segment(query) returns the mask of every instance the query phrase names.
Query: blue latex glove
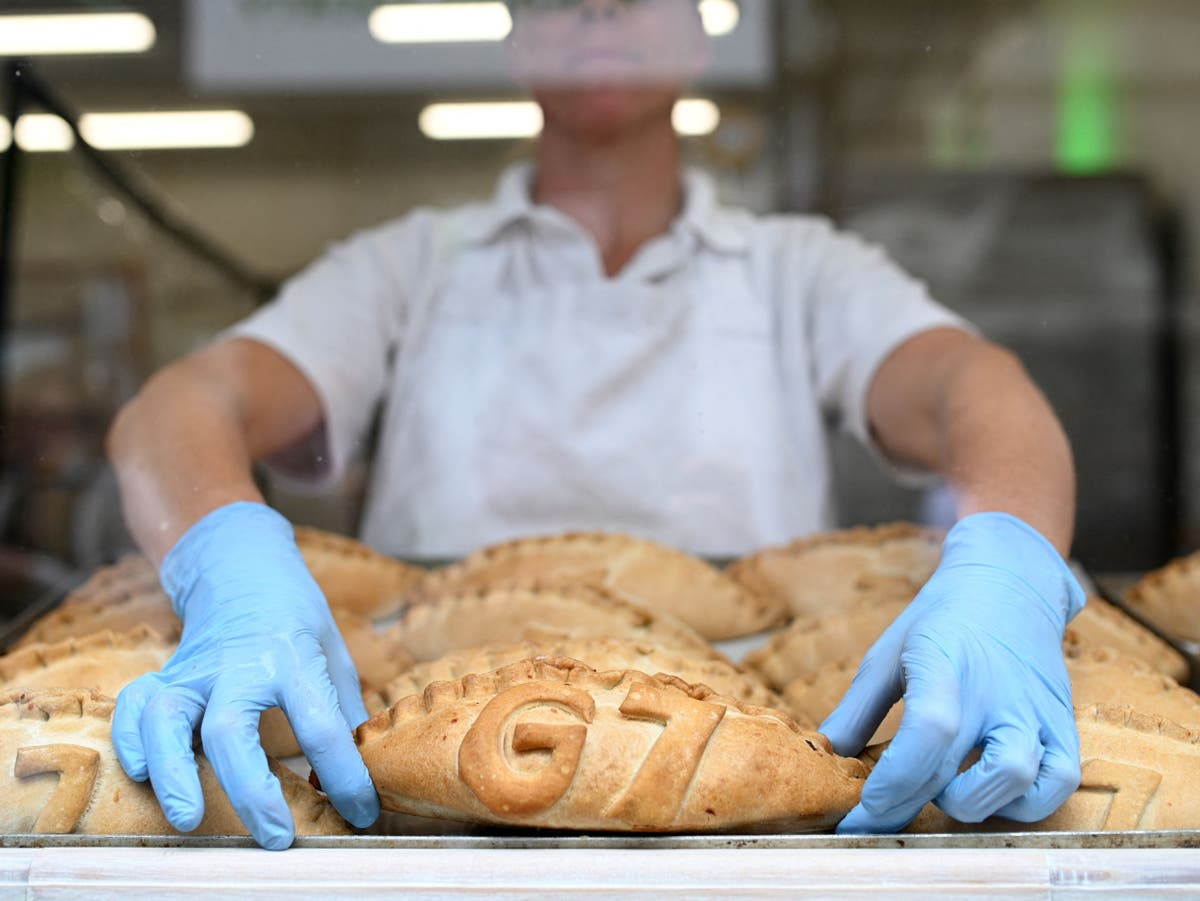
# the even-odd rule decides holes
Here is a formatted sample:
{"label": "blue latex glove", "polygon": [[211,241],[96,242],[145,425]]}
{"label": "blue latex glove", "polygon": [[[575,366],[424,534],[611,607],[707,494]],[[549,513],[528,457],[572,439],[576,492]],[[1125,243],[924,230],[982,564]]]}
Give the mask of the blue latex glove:
{"label": "blue latex glove", "polygon": [[323,595],[304,564],[288,520],[265,505],[239,501],[211,512],[190,528],[164,559],[161,581],[184,625],[180,646],[161,672],[145,675],[126,687],[119,695],[111,729],[115,750],[128,776],[139,781],[150,779],[166,817],[180,832],[194,829],[203,818],[204,804],[193,752],[193,733],[199,723],[204,750],[240,818],[262,847],[284,849],[294,841],[294,823],[275,776],[271,774],[258,737],[259,713],[273,706],[282,707],[301,746],[338,811],[355,826],[367,826],[379,816],[379,799],[353,740],[352,729],[367,718],[355,669]]}
{"label": "blue latex glove", "polygon": [[[1085,595],[1061,556],[1041,534],[1019,519],[1003,513],[980,513],[963,518],[946,536],[939,567],[923,589],[869,651],[843,701],[820,727],[840,755],[857,755],[895,701],[903,694],[905,706],[900,728],[866,782],[861,801],[837,827],[842,834],[895,832],[907,825],[930,799],[956,820],[978,823],[993,814],[1028,823],[1049,816],[1078,786],[1080,778],[1079,743],[1061,644],[1066,623],[1085,605]],[[964,758],[977,746],[983,751],[979,761],[959,775]]]}

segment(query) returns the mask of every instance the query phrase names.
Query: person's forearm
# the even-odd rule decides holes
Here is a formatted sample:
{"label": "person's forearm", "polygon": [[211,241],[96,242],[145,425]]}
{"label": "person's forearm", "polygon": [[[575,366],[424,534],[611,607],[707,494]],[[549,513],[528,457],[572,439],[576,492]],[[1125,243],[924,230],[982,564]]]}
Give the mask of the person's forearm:
{"label": "person's forearm", "polygon": [[881,365],[868,394],[868,414],[875,437],[889,458],[939,472],[955,490],[959,517],[990,511],[1010,513],[1039,530],[1064,556],[1069,550],[1074,526],[1075,470],[1068,441],[1050,405],[1028,376],[1017,357],[1004,348],[951,327],[924,332],[904,343]]}
{"label": "person's forearm", "polygon": [[1012,354],[990,344],[963,355],[948,371],[938,406],[938,433],[943,437],[934,466],[956,489],[959,516],[986,511],[1005,511],[1029,523],[1051,541],[1064,557],[1069,551],[1075,522],[1075,472],[1069,443],[1051,407]]}
{"label": "person's forearm", "polygon": [[108,435],[108,450],[119,479],[126,520],[135,540],[157,565],[192,524],[217,507],[240,500],[263,501],[252,477],[250,451],[236,405],[222,394],[221,389],[171,367],[154,377],[120,412]]}

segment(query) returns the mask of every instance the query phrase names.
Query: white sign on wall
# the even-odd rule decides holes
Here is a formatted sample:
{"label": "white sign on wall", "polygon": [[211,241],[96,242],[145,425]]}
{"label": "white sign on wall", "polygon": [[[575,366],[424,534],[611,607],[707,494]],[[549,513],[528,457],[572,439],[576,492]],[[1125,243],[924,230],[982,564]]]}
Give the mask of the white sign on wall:
{"label": "white sign on wall", "polygon": [[[492,90],[509,82],[504,48],[501,42],[417,44],[382,44],[368,31],[368,16],[380,0],[188,0],[185,37],[186,73],[191,87],[202,92],[346,91],[456,89]],[[771,38],[771,0],[740,0],[740,19],[734,31],[712,39],[712,61],[700,85],[755,87],[769,82],[773,76],[773,50]]]}

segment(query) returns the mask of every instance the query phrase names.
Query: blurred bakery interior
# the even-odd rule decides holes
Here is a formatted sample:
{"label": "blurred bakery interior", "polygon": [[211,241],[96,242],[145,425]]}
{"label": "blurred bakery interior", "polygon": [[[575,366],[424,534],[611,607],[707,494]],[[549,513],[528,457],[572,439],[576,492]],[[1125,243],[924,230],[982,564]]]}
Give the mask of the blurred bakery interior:
{"label": "blurred bakery interior", "polygon": [[[1190,0],[773,0],[703,0],[713,61],[676,110],[688,158],[716,175],[723,198],[752,210],[820,213],[882,245],[942,301],[1018,352],[1056,408],[1072,439],[1080,478],[1076,557],[1091,573],[1139,573],[1200,545],[1200,266],[1200,53],[1200,21]],[[111,416],[157,367],[203,344],[270,297],[273,287],[341,237],[423,205],[446,206],[490,195],[498,172],[527,152],[538,127],[505,71],[503,4],[478,4],[469,19],[442,18],[429,27],[493,31],[443,40],[398,41],[384,12],[433,6],[443,15],[462,3],[380,5],[375,0],[66,0],[0,3],[4,149],[1,226],[0,521],[4,619],[132,547],[102,445]],[[836,447],[843,525],[905,519],[937,523],[947,516],[945,491],[894,486],[866,453],[847,442]],[[316,496],[279,483],[266,484],[269,499],[297,522],[354,533],[369,454],[340,485]],[[43,13],[120,15],[101,24],[55,23],[49,37],[16,26],[11,16]],[[111,46],[63,49],[73,35]],[[199,119],[160,118],[166,113],[209,114]],[[60,116],[74,117],[86,147]],[[124,113],[158,113],[159,119],[120,118]]]}

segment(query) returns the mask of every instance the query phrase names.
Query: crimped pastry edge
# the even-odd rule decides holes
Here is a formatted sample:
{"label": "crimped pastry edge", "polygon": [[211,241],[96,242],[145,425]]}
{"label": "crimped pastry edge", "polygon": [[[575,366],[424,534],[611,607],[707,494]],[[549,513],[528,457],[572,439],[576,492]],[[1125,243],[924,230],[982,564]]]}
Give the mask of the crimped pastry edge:
{"label": "crimped pastry edge", "polygon": [[121,633],[106,629],[83,636],[69,638],[56,642],[39,642],[28,644],[0,657],[0,681],[13,682],[23,674],[48,667],[64,659],[99,650],[122,650],[139,648],[146,645],[173,646],[174,642],[164,637],[150,625],[144,623]]}

